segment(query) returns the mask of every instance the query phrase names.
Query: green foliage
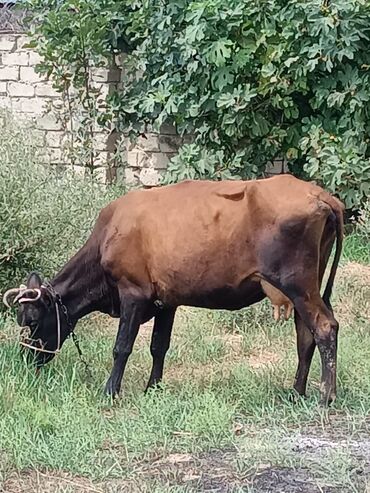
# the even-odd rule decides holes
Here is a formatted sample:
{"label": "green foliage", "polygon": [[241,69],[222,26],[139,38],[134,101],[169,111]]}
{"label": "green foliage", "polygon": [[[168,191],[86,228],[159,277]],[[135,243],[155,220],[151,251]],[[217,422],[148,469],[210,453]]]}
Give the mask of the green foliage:
{"label": "green foliage", "polygon": [[71,163],[87,166],[93,174],[97,154],[94,143],[95,131],[99,125],[111,129],[105,103],[105,96],[101,91],[101,84],[94,81],[93,73],[98,69],[107,67],[112,53],[111,45],[113,41],[112,18],[109,10],[104,9],[112,2],[92,2],[88,0],[69,0],[60,2],[59,0],[23,0],[32,13],[30,34],[31,38],[30,47],[36,49],[43,59],[37,67],[37,72],[48,77],[52,77],[54,88],[61,93],[64,103],[63,107],[54,108],[64,126],[65,130],[69,129],[70,141],[66,148]]}
{"label": "green foliage", "polygon": [[[368,49],[370,33],[370,3],[366,0],[333,0],[327,3],[320,0],[268,0],[261,2],[242,0],[171,0],[166,1],[144,0],[135,2],[108,0],[55,2],[50,0],[28,0],[38,13],[39,24],[36,30],[44,39],[41,50],[47,59],[63,60],[67,71],[75,71],[73,52],[79,53],[79,30],[90,33],[89,56],[108,59],[110,51],[125,50],[125,80],[120,91],[109,97],[110,116],[118,130],[134,135],[144,130],[148,123],[159,129],[164,122],[175,124],[180,134],[192,134],[195,147],[185,148],[181,153],[183,165],[176,158],[170,166],[166,181],[172,181],[188,175],[217,178],[224,175],[217,170],[225,167],[232,176],[246,178],[262,175],[269,161],[284,156],[294,174],[319,180],[326,188],[337,193],[350,208],[360,203],[370,191],[370,53]],[[69,12],[68,5],[77,9],[80,24],[71,32],[65,27],[74,15]],[[49,72],[60,78],[57,67],[52,66]],[[57,26],[60,18],[63,29],[61,33]]]}
{"label": "green foliage", "polygon": [[[37,49],[44,61],[39,66],[39,72],[48,76],[53,75],[55,79],[55,83],[58,88],[63,89],[65,84],[72,86],[76,89],[84,89],[86,82],[85,77],[86,65],[95,67],[106,66],[108,57],[111,52],[109,40],[107,34],[110,28],[111,17],[104,11],[104,5],[111,2],[93,2],[86,0],[70,0],[66,1],[52,0],[25,0],[26,5],[33,11],[31,32],[34,36],[30,46]],[[85,99],[88,94],[83,94]]]}
{"label": "green foliage", "polygon": [[1,128],[0,143],[0,219],[1,226],[0,247],[0,291],[4,292],[6,288],[18,285],[32,269],[39,270],[50,278],[76,250],[81,247],[88,235],[95,219],[101,208],[116,196],[117,192],[114,188],[107,188],[92,181],[75,176],[72,172],[59,175],[49,167],[45,167],[37,162],[37,141],[31,130],[22,128],[6,115],[0,115]]}
{"label": "green foliage", "polygon": [[[303,137],[300,142],[301,148],[306,155],[306,162],[304,168],[308,175],[315,178],[322,183],[324,183],[327,189],[338,194],[344,201],[348,208],[356,207],[364,201],[370,194],[370,160],[367,156],[368,150],[364,145],[358,142],[358,133],[353,129],[346,131],[342,136],[338,135],[334,135],[324,130],[322,126],[311,122],[307,127],[307,137]],[[364,152],[361,152],[361,146]]]}
{"label": "green foliage", "polygon": [[185,179],[200,179],[204,178],[213,179],[231,179],[236,175],[241,172],[243,168],[242,157],[241,153],[235,155],[233,159],[228,160],[223,150],[213,151],[193,143],[183,145],[178,155],[173,158],[165,176],[165,181],[170,183]]}
{"label": "green foliage", "polygon": [[[144,2],[141,8],[147,29],[133,56],[140,64],[142,78],[126,86],[120,98],[121,108],[130,107],[131,113],[120,112],[122,129],[137,120],[160,124],[169,120],[177,125],[179,132],[193,134],[199,150],[192,163],[200,176],[212,176],[212,165],[209,171],[198,157],[208,151],[208,161],[222,160],[234,176],[251,177],[263,174],[268,161],[280,156],[286,156],[293,170],[319,180],[330,190],[337,192],[350,208],[359,203],[370,191],[369,131],[370,61],[368,42],[370,31],[370,8],[368,2],[337,0],[324,7],[321,1],[285,1],[249,2],[213,0],[201,1],[162,2],[160,9],[151,1]],[[185,153],[184,168],[180,168],[176,160],[170,168],[169,179],[182,177],[190,153]]]}
{"label": "green foliage", "polygon": [[350,260],[370,264],[370,247],[369,249],[370,241],[370,200],[364,203],[359,216],[351,232],[345,240],[343,254],[344,258]]}

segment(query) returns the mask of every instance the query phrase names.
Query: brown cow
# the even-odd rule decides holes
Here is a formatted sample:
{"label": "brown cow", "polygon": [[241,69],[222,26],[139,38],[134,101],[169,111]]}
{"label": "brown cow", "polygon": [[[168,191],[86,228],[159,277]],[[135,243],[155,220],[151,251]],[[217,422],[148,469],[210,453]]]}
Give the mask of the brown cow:
{"label": "brown cow", "polygon": [[[141,324],[155,317],[151,346],[153,365],[148,387],[155,385],[162,377],[165,355],[169,347],[172,327],[177,307],[181,305],[233,310],[240,309],[262,300],[266,296],[261,284],[261,279],[274,289],[274,294],[280,293],[294,304],[299,363],[294,386],[299,394],[304,395],[311,360],[317,344],[322,362],[321,397],[326,404],[336,397],[337,323],[333,316],[329,300],[341,252],[343,232],[343,206],[339,201],[317,186],[297,179],[288,174],[272,178],[250,181],[187,181],[174,185],[148,190],[133,191],[113,202],[103,209],[87,242],[49,284],[43,284],[37,274],[30,274],[26,289],[16,290],[16,300],[19,304],[18,321],[21,326],[30,326],[32,333],[29,342],[40,366],[52,359],[81,317],[96,310],[121,318],[113,353],[114,365],[105,390],[113,396],[119,392],[125,367]],[[337,242],[335,255],[324,294],[320,296],[320,286],[335,238]]]}

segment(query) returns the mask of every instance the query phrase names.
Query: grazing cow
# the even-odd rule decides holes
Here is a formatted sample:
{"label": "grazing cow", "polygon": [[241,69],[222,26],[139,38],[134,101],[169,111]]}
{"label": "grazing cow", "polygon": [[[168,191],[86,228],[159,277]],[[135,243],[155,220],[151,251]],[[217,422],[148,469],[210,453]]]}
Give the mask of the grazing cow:
{"label": "grazing cow", "polygon": [[[321,397],[326,404],[335,399],[336,389],[337,324],[329,301],[341,252],[343,233],[343,205],[320,187],[297,179],[290,175],[282,175],[272,178],[249,181],[189,181],[149,190],[135,190],[116,200],[103,209],[87,242],[63,268],[49,284],[44,284],[35,272],[28,277],[27,286],[8,292],[4,300],[19,304],[18,324],[30,328],[29,347],[39,366],[50,361],[83,316],[96,310],[121,318],[113,352],[113,367],[105,390],[113,396],[119,392],[125,367],[141,324],[154,317],[154,325],[150,349],[154,363],[147,387],[157,384],[162,377],[165,356],[169,347],[172,327],[177,307],[184,305],[216,309],[237,310],[262,300],[267,295],[279,306],[287,302],[294,305],[299,363],[294,386],[299,394],[304,395],[311,361],[316,344],[320,352],[322,364]],[[320,288],[326,266],[336,239],[336,251],[324,293],[320,296]]]}

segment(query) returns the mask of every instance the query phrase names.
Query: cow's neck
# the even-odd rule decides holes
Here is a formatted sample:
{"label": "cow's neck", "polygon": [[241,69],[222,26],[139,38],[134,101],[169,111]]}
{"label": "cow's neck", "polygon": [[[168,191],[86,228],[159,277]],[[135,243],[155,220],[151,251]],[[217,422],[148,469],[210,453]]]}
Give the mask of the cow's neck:
{"label": "cow's neck", "polygon": [[51,282],[51,284],[57,293],[61,296],[63,304],[67,307],[71,320],[76,323],[82,317],[94,311],[107,311],[106,306],[109,287],[106,281],[105,276],[100,264],[100,259],[97,250],[85,245],[61,270]]}

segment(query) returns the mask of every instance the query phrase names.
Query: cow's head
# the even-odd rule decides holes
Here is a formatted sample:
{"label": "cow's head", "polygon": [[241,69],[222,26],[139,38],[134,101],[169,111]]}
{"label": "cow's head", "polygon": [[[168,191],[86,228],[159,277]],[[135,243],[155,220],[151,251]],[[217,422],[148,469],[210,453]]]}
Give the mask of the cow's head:
{"label": "cow's head", "polygon": [[28,350],[28,355],[36,362],[37,366],[41,366],[51,361],[60,349],[63,343],[71,331],[70,324],[65,313],[62,308],[61,301],[50,285],[43,284],[41,277],[36,273],[31,273],[28,278],[26,285],[15,289],[9,290],[4,297],[4,301],[8,306],[13,305],[18,305],[17,317],[17,321],[22,330],[21,344]]}

